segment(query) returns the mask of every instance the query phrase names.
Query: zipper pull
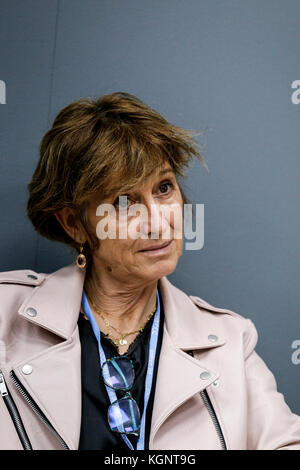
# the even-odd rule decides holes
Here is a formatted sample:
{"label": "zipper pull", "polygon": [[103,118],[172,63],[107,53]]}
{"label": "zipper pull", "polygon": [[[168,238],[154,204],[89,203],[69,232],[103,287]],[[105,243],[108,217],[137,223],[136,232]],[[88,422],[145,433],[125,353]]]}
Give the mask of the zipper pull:
{"label": "zipper pull", "polygon": [[1,370],[0,371],[0,391],[2,396],[7,396],[8,394],[7,387],[6,389],[6,384],[4,378],[4,377]]}

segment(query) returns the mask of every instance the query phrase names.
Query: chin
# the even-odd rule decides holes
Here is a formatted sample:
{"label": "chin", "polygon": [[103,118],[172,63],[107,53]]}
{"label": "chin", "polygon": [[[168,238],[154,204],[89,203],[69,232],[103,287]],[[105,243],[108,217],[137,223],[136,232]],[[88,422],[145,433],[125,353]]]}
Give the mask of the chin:
{"label": "chin", "polygon": [[178,257],[175,258],[177,259],[162,260],[153,264],[153,265],[148,267],[144,266],[143,274],[155,279],[158,279],[164,276],[171,275],[169,274],[173,273],[176,268],[178,261]]}

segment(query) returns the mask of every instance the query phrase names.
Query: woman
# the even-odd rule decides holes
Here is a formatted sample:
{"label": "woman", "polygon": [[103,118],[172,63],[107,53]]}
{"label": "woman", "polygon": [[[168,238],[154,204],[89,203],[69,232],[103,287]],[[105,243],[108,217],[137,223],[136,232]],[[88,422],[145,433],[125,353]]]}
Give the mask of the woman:
{"label": "woman", "polygon": [[41,143],[40,158],[29,187],[28,216],[38,233],[52,240],[61,241],[77,251],[77,261],[50,274],[38,273],[28,269],[0,273],[1,322],[0,427],[0,440],[2,449],[228,449],[300,449],[300,417],[292,413],[277,389],[274,376],[254,350],[258,334],[252,321],[231,311],[214,307],[198,297],[188,295],[171,283],[166,276],[174,271],[182,251],[183,208],[187,200],[178,181],[193,155],[205,164],[193,141],[192,134],[173,125],[134,96],[124,93],[115,93],[96,99],[78,100],[60,111]]}

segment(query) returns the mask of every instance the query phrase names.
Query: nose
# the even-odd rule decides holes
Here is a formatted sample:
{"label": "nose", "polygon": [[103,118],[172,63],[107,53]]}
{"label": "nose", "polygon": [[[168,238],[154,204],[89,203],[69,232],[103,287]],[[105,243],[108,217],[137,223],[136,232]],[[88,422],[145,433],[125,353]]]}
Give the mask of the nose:
{"label": "nose", "polygon": [[170,224],[164,213],[164,209],[163,205],[152,197],[144,203],[147,209],[144,214],[147,214],[146,221],[143,217],[140,230],[143,235],[153,239],[171,239],[170,228]]}

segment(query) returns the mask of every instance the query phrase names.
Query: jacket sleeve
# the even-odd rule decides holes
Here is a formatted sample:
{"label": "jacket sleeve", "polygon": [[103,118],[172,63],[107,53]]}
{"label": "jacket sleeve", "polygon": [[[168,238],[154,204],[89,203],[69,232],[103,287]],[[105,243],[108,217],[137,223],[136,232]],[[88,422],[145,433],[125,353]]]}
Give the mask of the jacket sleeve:
{"label": "jacket sleeve", "polygon": [[248,397],[248,426],[247,449],[252,450],[300,450],[300,416],[293,413],[285,401],[282,393],[278,392],[275,378],[273,374],[259,355],[255,352],[255,348],[257,341],[257,331],[252,321],[247,319],[248,325],[245,349],[245,368]]}

